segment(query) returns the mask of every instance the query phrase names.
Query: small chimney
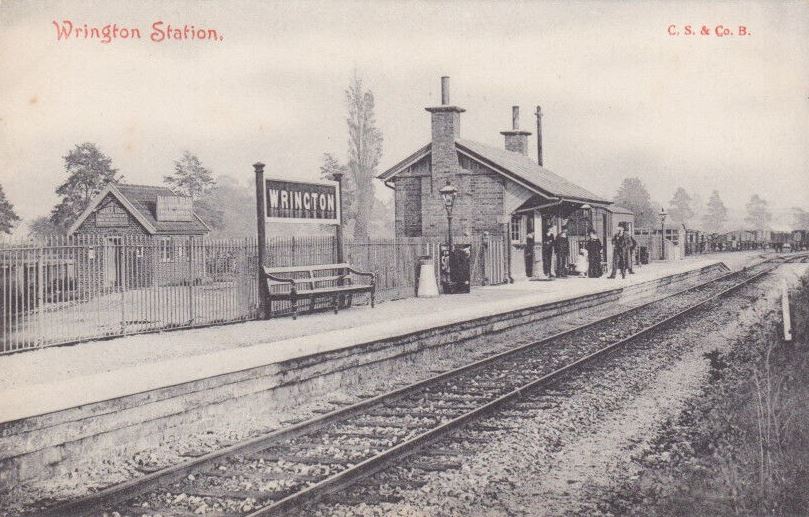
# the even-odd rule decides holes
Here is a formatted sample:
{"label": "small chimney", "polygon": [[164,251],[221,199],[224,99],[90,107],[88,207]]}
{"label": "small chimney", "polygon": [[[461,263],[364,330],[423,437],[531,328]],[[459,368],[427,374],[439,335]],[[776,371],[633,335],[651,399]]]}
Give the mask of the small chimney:
{"label": "small chimney", "polygon": [[434,146],[437,140],[451,140],[454,147],[454,140],[460,137],[460,113],[464,112],[464,109],[456,106],[450,105],[449,90],[449,77],[443,76],[441,79],[441,106],[424,108],[432,114],[432,139]]}
{"label": "small chimney", "polygon": [[505,138],[505,149],[509,151],[519,153],[527,156],[528,150],[528,144],[527,137],[532,134],[527,131],[521,131],[519,128],[519,106],[512,106],[512,130],[500,132]]}
{"label": "small chimney", "polygon": [[441,76],[441,105],[449,105],[449,76]]}
{"label": "small chimney", "polygon": [[542,115],[541,106],[538,105],[536,108],[537,126],[537,147],[538,165],[543,166],[542,125]]}

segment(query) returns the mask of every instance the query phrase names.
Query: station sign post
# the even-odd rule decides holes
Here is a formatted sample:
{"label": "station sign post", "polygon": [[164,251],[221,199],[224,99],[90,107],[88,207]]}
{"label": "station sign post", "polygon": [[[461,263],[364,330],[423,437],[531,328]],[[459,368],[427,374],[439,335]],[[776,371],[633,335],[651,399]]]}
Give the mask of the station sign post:
{"label": "station sign post", "polygon": [[338,249],[337,254],[340,261],[343,255],[341,233],[341,194],[340,181],[331,181],[305,182],[274,178],[264,178],[264,163],[258,162],[253,165],[255,173],[258,252],[258,265],[260,304],[263,318],[269,313],[268,306],[269,294],[263,275],[262,267],[266,264],[266,223],[302,223],[335,225]]}

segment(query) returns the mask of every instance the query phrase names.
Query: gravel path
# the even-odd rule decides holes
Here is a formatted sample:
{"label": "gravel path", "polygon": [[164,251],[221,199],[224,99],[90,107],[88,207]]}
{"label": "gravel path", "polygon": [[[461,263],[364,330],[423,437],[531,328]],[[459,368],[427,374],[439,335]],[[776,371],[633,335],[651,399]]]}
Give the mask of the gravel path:
{"label": "gravel path", "polygon": [[[492,417],[459,433],[454,441],[464,447],[462,468],[429,473],[412,469],[413,463],[408,462],[372,479],[379,481],[337,496],[314,509],[318,515],[576,515],[597,513],[598,502],[623,481],[637,475],[631,456],[646,448],[666,419],[676,416],[689,398],[697,395],[708,375],[708,362],[702,354],[715,349],[724,350],[754,322],[756,311],[776,304],[781,277],[795,279],[797,270],[807,270],[805,266],[785,266],[778,277],[774,275],[727,299],[713,311],[690,320],[693,325],[685,332],[672,330],[660,333],[645,346],[613,356],[609,363],[556,386],[563,396],[539,398],[549,402],[549,407],[540,411],[521,410],[519,416],[506,412],[509,418]],[[428,482],[420,488],[397,489],[395,480],[415,476]],[[342,501],[380,500],[379,494],[402,501],[393,503],[342,505]],[[446,449],[448,445],[439,443],[432,447]]]}

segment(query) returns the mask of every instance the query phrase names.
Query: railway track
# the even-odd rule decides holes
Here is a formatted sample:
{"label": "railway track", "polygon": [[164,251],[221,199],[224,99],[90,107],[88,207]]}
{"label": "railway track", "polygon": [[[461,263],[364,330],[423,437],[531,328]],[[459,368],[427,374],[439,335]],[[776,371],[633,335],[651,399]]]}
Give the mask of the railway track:
{"label": "railway track", "polygon": [[523,396],[527,391],[549,385],[566,374],[590,364],[629,341],[652,331],[772,271],[777,265],[765,263],[702,284],[625,311],[495,355],[307,421],[139,478],[50,509],[43,515],[182,515],[251,516],[284,514],[347,487],[405,457],[463,425]]}

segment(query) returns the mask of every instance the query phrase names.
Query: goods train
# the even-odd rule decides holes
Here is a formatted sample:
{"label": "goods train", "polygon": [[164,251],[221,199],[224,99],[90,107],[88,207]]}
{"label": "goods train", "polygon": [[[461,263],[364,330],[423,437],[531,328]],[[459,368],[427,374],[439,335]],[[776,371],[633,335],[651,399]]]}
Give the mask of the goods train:
{"label": "goods train", "polygon": [[787,251],[800,251],[809,249],[809,230],[796,230],[784,232],[765,230],[737,230],[724,233],[710,233],[692,229],[685,229],[685,251],[686,255],[723,251],[733,251],[763,249],[773,249],[778,252]]}

